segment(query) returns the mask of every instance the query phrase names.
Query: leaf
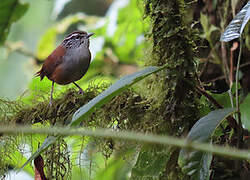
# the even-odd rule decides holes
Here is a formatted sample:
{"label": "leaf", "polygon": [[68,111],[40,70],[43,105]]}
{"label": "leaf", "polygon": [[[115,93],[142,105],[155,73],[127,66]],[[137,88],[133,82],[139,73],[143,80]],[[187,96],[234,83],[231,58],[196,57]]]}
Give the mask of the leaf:
{"label": "leaf", "polygon": [[[191,151],[184,149],[183,148],[180,152],[178,162],[184,173],[190,175],[194,179],[204,180],[208,180],[210,174],[209,170],[211,162],[212,156],[211,154],[199,152],[200,151]],[[225,108],[227,109],[222,109],[213,111],[211,112],[207,115],[196,122],[190,131],[187,137],[188,139],[192,141],[205,142],[209,142],[213,133],[216,128],[222,121],[223,120],[230,115],[235,112],[235,108]]]}
{"label": "leaf", "polygon": [[1,0],[0,3],[0,45],[2,45],[5,41],[9,32],[10,27],[12,23],[16,22],[18,20],[24,15],[27,10],[29,6],[27,3],[23,4],[20,3],[19,0]]}
{"label": "leaf", "polygon": [[208,153],[203,153],[200,163],[201,164],[200,169],[198,180],[199,178],[200,180],[203,179],[209,180],[210,178],[210,167],[212,160],[213,157],[212,154]]}
{"label": "leaf", "polygon": [[[166,65],[159,67],[154,66],[150,66],[142,70],[137,72],[130,75],[128,75],[122,78],[115,83],[106,90],[99,95],[93,99],[88,103],[76,111],[72,119],[72,121],[70,125],[72,127],[79,125],[82,121],[82,120],[93,112],[94,112],[96,108],[99,108],[114,97],[137,82],[143,79],[149,75],[157,72],[164,69]],[[42,145],[28,160],[21,168],[21,169],[29,163],[35,158],[42,152],[45,150],[56,141],[59,137],[49,136]]]}
{"label": "leaf", "polygon": [[250,8],[249,10],[250,4],[250,0],[243,8],[235,17],[229,24],[226,28],[224,32],[221,36],[220,41],[222,41],[227,42],[237,38],[240,37],[244,29],[244,28],[248,21],[250,17]]}
{"label": "leaf", "polygon": [[249,122],[250,116],[249,106],[250,100],[250,94],[248,94],[246,98],[245,98],[243,102],[240,106],[241,117],[242,121],[243,124],[246,129],[250,130],[250,120]]}
{"label": "leaf", "polygon": [[56,142],[56,140],[60,137],[49,136],[48,139],[47,137],[41,147],[39,147],[37,151],[33,154],[31,156],[20,169],[19,172],[29,163],[37,157],[45,150],[51,145]]}
{"label": "leaf", "polygon": [[209,17],[201,13],[200,16],[200,20],[202,27],[204,31],[204,35],[203,33],[202,37],[205,38],[210,42],[212,41],[211,38],[212,32],[217,30],[219,29],[215,26],[210,24],[208,18]]}
{"label": "leaf", "polygon": [[99,95],[93,99],[85,105],[77,110],[73,116],[70,126],[76,126],[80,124],[83,120],[86,117],[96,110],[96,108],[100,108],[103,105],[109,101],[118,94],[131,86],[137,82],[143,79],[149,75],[153,73],[155,73],[165,68],[166,66],[157,67],[155,66],[151,66],[130,75],[128,75],[122,78],[115,83]]}
{"label": "leaf", "polygon": [[227,117],[232,114],[236,111],[235,108],[225,108],[227,109],[222,109],[216,110],[211,112],[207,115],[198,120],[191,129],[187,137],[188,139],[192,141],[207,142],[210,138],[212,134],[216,128],[221,122],[223,120]]}

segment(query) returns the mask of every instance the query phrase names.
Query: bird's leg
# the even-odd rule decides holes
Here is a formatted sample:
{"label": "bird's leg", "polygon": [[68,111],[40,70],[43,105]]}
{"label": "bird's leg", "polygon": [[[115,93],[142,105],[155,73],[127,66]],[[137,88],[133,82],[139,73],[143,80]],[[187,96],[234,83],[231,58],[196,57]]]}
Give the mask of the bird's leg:
{"label": "bird's leg", "polygon": [[49,105],[51,108],[52,104],[53,98],[54,84],[54,81],[52,81],[52,87],[50,95],[50,100]]}
{"label": "bird's leg", "polygon": [[80,94],[84,94],[84,92],[82,88],[74,82],[73,83],[74,85],[78,87],[79,91],[78,93]]}

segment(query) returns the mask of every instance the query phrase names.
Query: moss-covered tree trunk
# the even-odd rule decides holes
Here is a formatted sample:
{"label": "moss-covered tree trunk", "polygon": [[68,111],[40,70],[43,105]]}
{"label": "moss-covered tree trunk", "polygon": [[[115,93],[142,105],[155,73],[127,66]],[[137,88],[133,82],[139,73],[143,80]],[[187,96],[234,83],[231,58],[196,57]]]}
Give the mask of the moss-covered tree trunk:
{"label": "moss-covered tree trunk", "polygon": [[152,29],[153,47],[151,65],[159,65],[168,64],[168,68],[159,75],[156,75],[154,81],[156,83],[151,84],[156,92],[153,97],[159,106],[158,108],[159,114],[163,115],[166,122],[170,127],[168,133],[178,135],[182,134],[183,130],[190,128],[197,119],[198,117],[198,113],[197,94],[195,90],[195,86],[197,82],[195,64],[195,57],[194,52],[195,46],[194,42],[195,34],[185,20],[185,5],[184,0],[169,1],[161,0],[151,0],[146,3],[146,9],[152,20]]}
{"label": "moss-covered tree trunk", "polygon": [[[199,117],[199,104],[198,95],[194,88],[197,84],[195,62],[195,48],[194,39],[197,37],[186,21],[186,5],[184,0],[145,0],[145,7],[147,16],[151,19],[152,27],[151,37],[152,43],[152,54],[148,59],[147,65],[153,65],[160,66],[168,63],[168,68],[152,76],[145,85],[144,89],[149,89],[146,94],[147,98],[143,99],[140,95],[131,90],[119,95],[97,113],[93,114],[89,119],[83,122],[83,127],[110,127],[114,121],[117,121],[121,129],[148,131],[160,134],[170,134],[174,136],[180,136],[189,131],[193,124]],[[132,171],[132,179],[166,179],[177,180],[189,178],[182,174],[177,162],[179,153],[179,149],[175,148],[168,148],[161,146],[152,146],[148,149],[146,145],[140,149],[139,156],[135,166]],[[62,98],[55,100],[53,109],[48,109],[47,104],[42,104],[26,109],[21,109],[13,119],[18,124],[33,124],[47,120],[52,124],[67,124],[67,121],[71,119],[74,112],[99,93],[96,87],[86,92],[84,96],[78,96],[75,91],[70,91]],[[44,158],[51,159],[50,152],[54,152],[53,159],[60,159],[63,154],[55,153],[53,147],[45,152]],[[51,160],[47,165],[49,177],[56,173],[62,171],[55,169]],[[111,147],[111,152],[109,155],[103,147],[107,157],[112,153],[113,147]],[[102,140],[102,144],[109,144]],[[62,144],[63,140],[57,144]]]}
{"label": "moss-covered tree trunk", "polygon": [[[157,128],[157,133],[166,134],[170,134],[176,136],[181,136],[191,128],[194,123],[199,117],[198,93],[194,90],[197,83],[195,61],[195,43],[194,45],[195,34],[186,21],[186,12],[185,10],[187,7],[184,0],[174,0],[170,1],[164,0],[149,0],[145,2],[146,13],[151,18],[152,26],[152,30],[151,35],[153,42],[152,56],[147,64],[154,65],[161,65],[168,64],[168,68],[164,71],[154,76],[147,86],[150,92],[148,93],[153,102],[151,111],[154,111],[154,117],[150,117],[153,119],[162,119],[162,124]],[[151,153],[152,163],[159,160],[158,166],[162,157],[166,160],[164,167],[159,168],[161,179],[185,179],[185,178],[177,164],[179,150],[175,148],[171,148],[165,151],[160,147],[153,150],[146,150],[140,153],[139,159],[136,165],[137,170],[141,167],[143,167],[142,161],[143,155]],[[146,167],[151,165],[144,164]]]}

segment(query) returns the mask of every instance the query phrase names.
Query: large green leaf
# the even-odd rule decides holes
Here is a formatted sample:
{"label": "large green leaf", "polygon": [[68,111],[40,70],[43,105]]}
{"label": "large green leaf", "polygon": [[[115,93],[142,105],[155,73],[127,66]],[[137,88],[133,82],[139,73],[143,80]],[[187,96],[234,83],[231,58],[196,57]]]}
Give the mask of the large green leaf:
{"label": "large green leaf", "polygon": [[28,8],[28,4],[27,3],[23,4],[20,3],[19,0],[1,0],[0,3],[0,45],[2,45],[6,39],[11,25],[12,23],[17,21],[18,20],[24,15]]}
{"label": "large green leaf", "polygon": [[[184,149],[183,148],[180,152],[178,163],[182,168],[183,172],[191,176],[193,179],[198,180],[208,180],[209,178],[210,172],[209,170],[212,158],[212,154],[205,153],[198,151],[191,151]],[[213,133],[216,128],[222,121],[223,120],[230,115],[235,112],[235,108],[229,108],[225,109],[222,109],[213,111],[209,113],[209,114],[197,121],[190,131],[187,138],[191,141],[205,142],[209,142]]]}
{"label": "large green leaf", "polygon": [[93,99],[88,103],[76,111],[72,119],[70,126],[76,126],[80,124],[84,119],[86,117],[96,110],[96,108],[100,108],[103,105],[109,101],[118,94],[142,79],[153,73],[155,73],[165,68],[165,66],[158,67],[154,66],[151,66],[130,75],[128,75],[122,78],[115,83],[106,90],[99,95]]}
{"label": "large green leaf", "polygon": [[250,17],[250,0],[243,8],[235,17],[230,23],[227,27],[224,32],[221,36],[220,41],[222,41],[227,42],[237,38],[240,37]]}
{"label": "large green leaf", "polygon": [[[115,83],[106,90],[99,95],[93,99],[88,103],[76,111],[69,126],[72,127],[79,125],[84,119],[86,117],[92,113],[97,109],[95,108],[99,108],[103,105],[109,101],[114,97],[137,82],[143,79],[149,75],[157,72],[164,69],[166,66],[157,67],[155,66],[151,66],[130,75],[128,75],[122,78]],[[59,138],[57,137],[51,136],[47,138],[46,138],[45,142],[42,145],[28,160],[22,167],[22,168],[28,164],[29,163],[42,152],[48,148],[51,145]]]}

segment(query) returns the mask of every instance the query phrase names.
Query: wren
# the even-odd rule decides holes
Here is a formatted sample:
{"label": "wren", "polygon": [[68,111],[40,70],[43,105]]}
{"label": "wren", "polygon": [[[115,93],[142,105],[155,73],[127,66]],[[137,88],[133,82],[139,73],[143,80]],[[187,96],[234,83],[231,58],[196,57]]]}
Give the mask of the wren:
{"label": "wren", "polygon": [[50,96],[50,107],[52,104],[53,99],[54,83],[62,85],[73,83],[79,89],[79,93],[83,94],[82,88],[74,82],[80,80],[86,73],[89,67],[91,60],[91,54],[89,48],[89,39],[94,33],[88,33],[84,31],[74,31],[68,35],[56,49],[47,57],[42,66],[41,70],[36,73],[36,76],[40,76],[41,81],[45,76],[52,81],[52,86]]}

